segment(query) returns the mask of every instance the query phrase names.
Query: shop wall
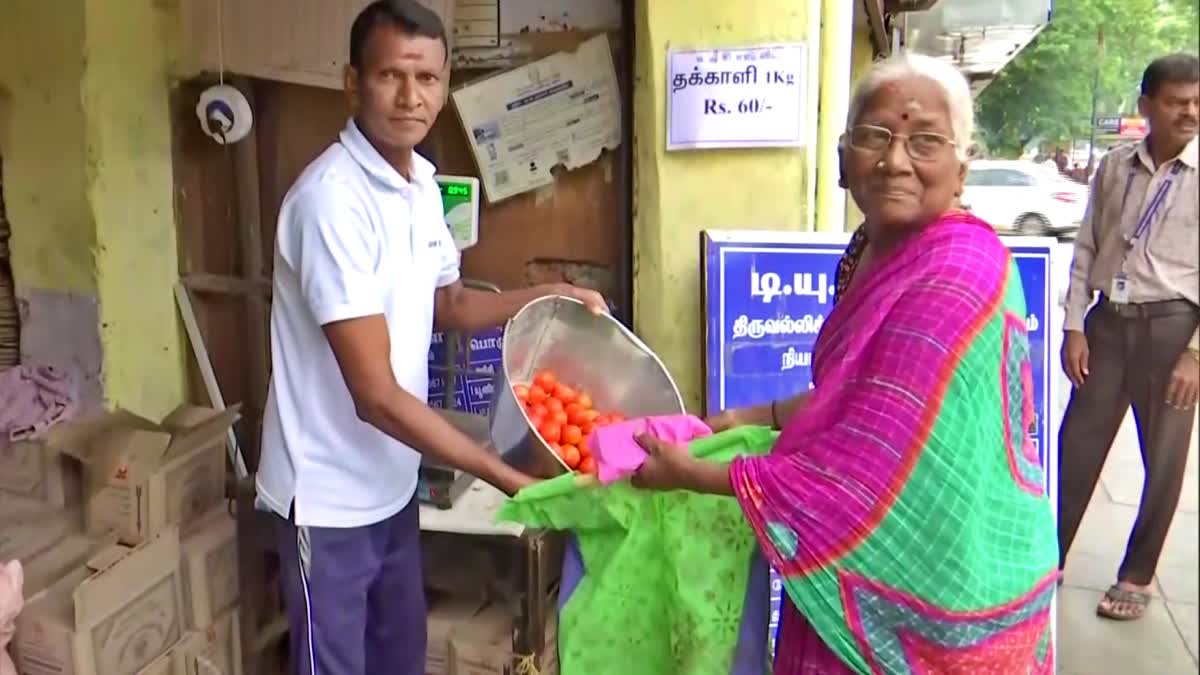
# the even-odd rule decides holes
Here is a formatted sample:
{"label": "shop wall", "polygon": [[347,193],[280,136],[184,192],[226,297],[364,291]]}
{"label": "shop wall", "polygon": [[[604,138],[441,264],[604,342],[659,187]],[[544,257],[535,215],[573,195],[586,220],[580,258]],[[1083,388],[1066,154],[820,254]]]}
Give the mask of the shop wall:
{"label": "shop wall", "polygon": [[104,347],[104,392],[108,404],[133,408],[156,418],[177,406],[185,394],[184,347],[173,291],[178,275],[169,116],[169,59],[165,35],[174,22],[169,3],[130,3],[118,13],[104,0],[89,0],[85,3],[86,67],[82,90],[85,115],[87,195],[96,226],[97,287],[100,299],[101,341]]}
{"label": "shop wall", "polygon": [[81,380],[86,403],[124,405],[150,416],[176,405],[182,390],[181,346],[171,292],[175,268],[175,245],[166,113],[167,55],[161,33],[166,25],[160,3],[134,3],[118,16],[101,0],[8,0],[0,5],[0,152],[6,157],[5,197],[12,229],[12,266],[22,313],[23,361],[55,364],[73,371]]}
{"label": "shop wall", "polygon": [[[660,354],[675,378],[690,410],[699,410],[703,376],[700,344],[703,338],[699,272],[699,233],[706,229],[806,229],[812,221],[810,164],[815,161],[815,148],[665,152],[666,57],[668,48],[730,47],[772,42],[808,41],[811,56],[818,52],[812,4],[793,0],[762,0],[751,3],[732,3],[721,0],[695,0],[685,3],[638,0],[634,104],[635,164],[634,305],[635,330]],[[809,115],[815,120],[817,108],[816,81],[809,83]]]}
{"label": "shop wall", "polygon": [[94,252],[96,242],[95,222],[86,196],[84,117],[80,88],[85,66],[83,1],[76,0],[48,3],[37,0],[9,0],[0,4],[0,152],[5,158],[4,198],[11,229],[11,266],[22,319],[22,361],[52,363],[72,372],[85,386],[88,399],[97,404],[101,398],[101,353]]}
{"label": "shop wall", "polygon": [[[854,36],[852,51],[852,72],[851,95],[854,88],[874,62],[874,48],[868,30],[856,30]],[[845,230],[853,232],[863,221],[863,214],[851,196],[845,192],[846,210]]]}

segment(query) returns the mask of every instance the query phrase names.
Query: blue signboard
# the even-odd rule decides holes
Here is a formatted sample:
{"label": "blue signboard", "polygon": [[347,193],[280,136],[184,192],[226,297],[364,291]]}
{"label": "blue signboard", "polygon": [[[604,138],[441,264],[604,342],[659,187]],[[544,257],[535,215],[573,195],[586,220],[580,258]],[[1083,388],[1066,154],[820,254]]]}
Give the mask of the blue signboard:
{"label": "blue signboard", "polygon": [[[850,236],[845,234],[745,231],[712,231],[703,233],[703,275],[705,323],[705,413],[709,415],[725,410],[785,399],[812,388],[811,357],[818,333],[832,310],[837,266]],[[1054,495],[1051,473],[1055,465],[1048,403],[1053,400],[1048,333],[1051,307],[1051,240],[1015,238],[1006,241],[1013,253],[1026,296],[1028,328],[1032,351],[1036,424],[1032,431],[1045,471],[1048,495]],[[774,572],[771,576],[771,621],[772,651],[783,588]]]}
{"label": "blue signboard", "polygon": [[[454,376],[454,410],[487,416],[494,387],[494,371],[502,367],[501,351],[503,332],[502,327],[479,332],[469,338],[470,351],[468,364],[465,343],[458,344],[455,362],[457,367],[476,371],[471,374]],[[431,368],[429,374],[428,404],[438,408],[446,407],[444,397],[450,376],[445,372]],[[433,333],[428,363],[432,366],[444,366],[447,346],[444,333]]]}

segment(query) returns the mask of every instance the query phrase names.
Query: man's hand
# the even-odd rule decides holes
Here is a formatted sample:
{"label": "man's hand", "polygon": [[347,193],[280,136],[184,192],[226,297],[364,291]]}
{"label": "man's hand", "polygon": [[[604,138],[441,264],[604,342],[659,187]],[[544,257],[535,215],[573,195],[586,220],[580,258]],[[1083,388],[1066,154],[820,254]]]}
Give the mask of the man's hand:
{"label": "man's hand", "polygon": [[601,294],[593,290],[580,287],[565,283],[553,285],[553,294],[575,299],[581,302],[594,314],[607,314],[609,310],[607,303]]}
{"label": "man's hand", "polygon": [[1168,385],[1166,402],[1173,407],[1180,410],[1190,410],[1195,407],[1200,396],[1200,354],[1187,348],[1180,356],[1172,371],[1170,381]]}
{"label": "man's hand", "polygon": [[1076,388],[1081,387],[1084,383],[1089,374],[1088,364],[1089,358],[1089,349],[1087,339],[1084,333],[1079,331],[1065,331],[1064,340],[1062,351],[1062,365],[1065,373]]}
{"label": "man's hand", "polygon": [[507,464],[496,452],[479,446],[426,404],[400,387],[390,366],[391,343],[386,322],[381,314],[327,324],[323,328],[360,419],[419,452],[478,477],[511,496],[535,480]]}

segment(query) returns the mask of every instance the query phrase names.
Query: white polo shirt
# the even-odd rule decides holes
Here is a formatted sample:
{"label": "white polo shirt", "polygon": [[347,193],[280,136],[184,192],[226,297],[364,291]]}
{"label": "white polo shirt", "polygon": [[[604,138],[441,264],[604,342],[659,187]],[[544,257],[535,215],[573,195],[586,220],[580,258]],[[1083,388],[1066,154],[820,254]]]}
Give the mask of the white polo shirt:
{"label": "white polo shirt", "polygon": [[420,454],[357,418],[355,405],[321,326],[334,322],[372,315],[384,315],[390,335],[392,372],[400,386],[422,401],[427,398],[428,376],[427,362],[433,324],[435,290],[459,280],[459,257],[447,228],[433,164],[414,155],[413,182],[407,181],[384,160],[351,120],[335,143],[308,166],[284,198],[278,221],[271,317],[272,373],[264,417],[261,463],[256,477],[259,500],[286,519],[293,504],[298,526],[355,527],[381,522],[404,508],[415,495]]}

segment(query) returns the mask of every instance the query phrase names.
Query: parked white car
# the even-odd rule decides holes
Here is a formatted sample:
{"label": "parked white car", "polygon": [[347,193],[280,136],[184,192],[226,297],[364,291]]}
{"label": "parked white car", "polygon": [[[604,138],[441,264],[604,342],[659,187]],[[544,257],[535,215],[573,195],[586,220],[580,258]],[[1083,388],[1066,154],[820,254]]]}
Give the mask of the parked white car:
{"label": "parked white car", "polygon": [[1088,198],[1088,188],[1058,174],[1052,163],[1039,164],[1022,160],[978,160],[970,163],[962,200],[963,206],[1004,234],[1069,237],[1077,231],[1084,215]]}

